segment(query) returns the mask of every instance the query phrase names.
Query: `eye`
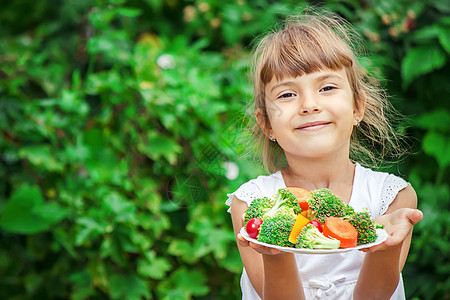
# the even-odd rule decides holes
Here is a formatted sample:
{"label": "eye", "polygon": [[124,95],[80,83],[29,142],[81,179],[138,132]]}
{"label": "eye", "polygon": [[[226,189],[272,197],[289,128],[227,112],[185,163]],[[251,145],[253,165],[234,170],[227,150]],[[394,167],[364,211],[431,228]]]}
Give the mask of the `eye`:
{"label": "eye", "polygon": [[329,91],[336,89],[336,87],[334,86],[326,86],[322,88],[318,91],[320,92],[324,92]]}
{"label": "eye", "polygon": [[282,98],[288,98],[297,96],[293,93],[287,92],[288,93],[281,94],[281,95],[277,97],[277,99]]}

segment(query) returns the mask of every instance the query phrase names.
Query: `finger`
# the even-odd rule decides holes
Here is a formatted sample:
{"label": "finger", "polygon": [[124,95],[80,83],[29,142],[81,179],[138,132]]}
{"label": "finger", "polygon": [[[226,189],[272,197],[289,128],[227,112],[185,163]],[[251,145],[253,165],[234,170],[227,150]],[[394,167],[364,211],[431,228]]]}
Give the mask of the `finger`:
{"label": "finger", "polygon": [[409,212],[408,217],[408,218],[411,224],[414,225],[421,221],[423,219],[423,215],[422,211],[421,211],[417,209],[413,209]]}
{"label": "finger", "polygon": [[241,241],[246,241],[244,237],[239,233],[237,235],[237,239]]}
{"label": "finger", "polygon": [[249,242],[249,246],[255,249],[259,249],[260,247],[261,246],[257,244],[252,242]]}
{"label": "finger", "polygon": [[370,253],[386,249],[387,247],[387,245],[383,242],[384,243],[367,248],[360,249],[360,251],[367,253]]}
{"label": "finger", "polygon": [[266,254],[268,252],[267,247],[262,246],[258,244],[251,242],[249,242],[249,246],[254,250],[262,254]]}
{"label": "finger", "polygon": [[271,248],[270,247],[270,251],[272,255],[276,255],[280,253],[281,251],[277,249]]}
{"label": "finger", "polygon": [[389,215],[389,223],[393,224],[397,224],[402,222],[407,221],[412,225],[414,225],[421,221],[423,217],[423,213],[419,210],[417,209],[407,208],[403,208]]}
{"label": "finger", "polygon": [[280,253],[281,253],[281,251],[277,249],[264,246],[251,242],[249,242],[250,247],[254,249],[256,251],[261,254],[272,255],[276,255]]}
{"label": "finger", "polygon": [[423,217],[423,213],[419,210],[415,209],[406,209],[402,211],[403,218],[398,218],[395,225],[393,224],[387,228],[390,233],[387,240],[385,242],[387,246],[394,246],[399,244],[403,242],[408,235],[410,234],[412,229],[414,225],[421,221]]}
{"label": "finger", "polygon": [[245,247],[249,247],[249,242],[243,238],[241,234],[239,232],[236,236],[236,240],[239,246]]}

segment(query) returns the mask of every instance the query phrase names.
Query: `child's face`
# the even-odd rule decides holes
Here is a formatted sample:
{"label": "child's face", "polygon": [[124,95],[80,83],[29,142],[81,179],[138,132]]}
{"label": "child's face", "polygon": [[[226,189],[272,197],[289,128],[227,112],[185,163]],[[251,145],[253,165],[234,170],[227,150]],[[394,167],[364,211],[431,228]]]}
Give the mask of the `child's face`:
{"label": "child's face", "polygon": [[272,134],[284,151],[288,160],[292,157],[305,158],[317,158],[342,153],[348,155],[350,139],[353,128],[357,123],[355,117],[361,118],[354,105],[353,94],[344,68],[338,71],[325,70],[293,78],[285,78],[279,81],[275,77],[265,86],[266,100],[266,106],[271,128],[268,133]]}

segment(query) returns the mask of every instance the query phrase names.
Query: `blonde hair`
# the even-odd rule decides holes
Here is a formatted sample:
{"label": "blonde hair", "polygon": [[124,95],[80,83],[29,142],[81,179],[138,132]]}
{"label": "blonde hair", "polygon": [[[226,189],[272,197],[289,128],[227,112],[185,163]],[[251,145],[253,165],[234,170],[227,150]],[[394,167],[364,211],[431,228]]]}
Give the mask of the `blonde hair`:
{"label": "blonde hair", "polygon": [[353,97],[356,108],[366,107],[360,125],[353,131],[350,142],[350,159],[359,161],[362,165],[377,167],[388,157],[398,157],[401,153],[400,146],[402,139],[390,124],[388,117],[398,115],[386,97],[385,93],[376,80],[358,62],[359,49],[361,49],[360,37],[348,22],[329,12],[318,12],[309,8],[301,15],[288,18],[281,29],[273,31],[263,37],[258,43],[253,56],[253,71],[254,97],[253,101],[254,111],[260,111],[260,124],[253,118],[250,127],[256,148],[256,153],[262,154],[264,168],[269,172],[279,170],[286,166],[283,149],[276,143],[269,140],[267,133],[270,126],[265,100],[264,90],[267,83],[271,81],[274,76],[278,80],[288,77],[294,77],[319,71],[325,69],[338,70],[345,68],[350,85],[353,91]]}

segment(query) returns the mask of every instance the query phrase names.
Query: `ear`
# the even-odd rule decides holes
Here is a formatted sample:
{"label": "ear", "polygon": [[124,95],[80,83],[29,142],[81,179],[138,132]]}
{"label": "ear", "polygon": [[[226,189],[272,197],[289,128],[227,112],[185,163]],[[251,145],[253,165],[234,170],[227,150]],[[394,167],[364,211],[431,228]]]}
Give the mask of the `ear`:
{"label": "ear", "polygon": [[267,137],[269,136],[271,132],[271,128],[270,123],[268,120],[268,117],[266,113],[260,108],[256,108],[254,113],[257,121],[260,127],[264,133]]}
{"label": "ear", "polygon": [[[355,97],[353,114],[354,118],[357,118],[358,118],[360,122],[363,119],[366,105],[366,93],[362,90],[358,93],[357,97]],[[356,119],[355,120],[355,125],[357,125]]]}

